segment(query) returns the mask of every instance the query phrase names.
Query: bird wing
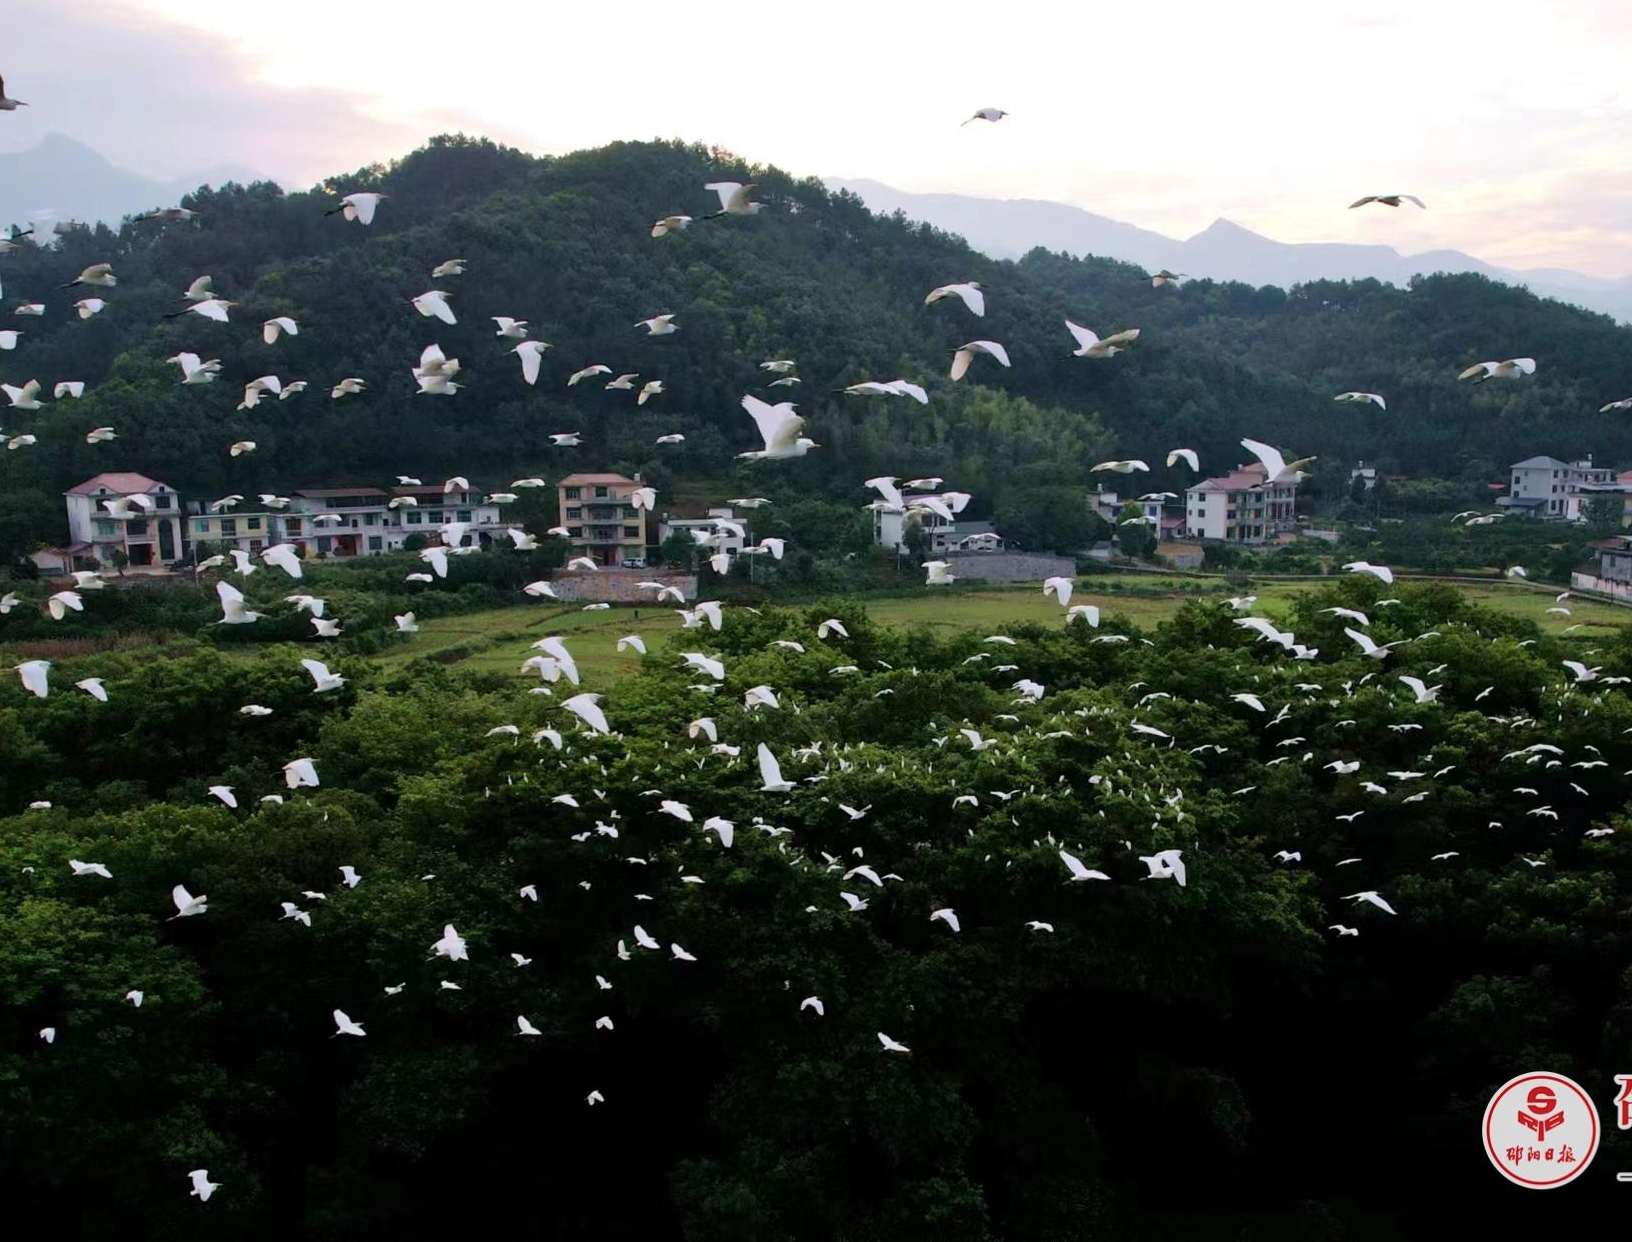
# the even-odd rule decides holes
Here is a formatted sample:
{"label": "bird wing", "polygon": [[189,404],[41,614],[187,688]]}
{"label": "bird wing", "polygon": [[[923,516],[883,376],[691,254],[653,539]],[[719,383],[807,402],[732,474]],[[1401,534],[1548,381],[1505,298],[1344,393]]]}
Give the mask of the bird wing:
{"label": "bird wing", "polygon": [[982,340],[971,343],[977,348],[995,358],[1002,366],[1007,367],[1011,365],[1009,357],[1004,346],[996,341]]}
{"label": "bird wing", "polygon": [[979,317],[984,315],[984,296],[981,290],[971,283],[964,283],[949,287],[951,292],[956,293],[962,300],[970,311]]}
{"label": "bird wing", "polygon": [[519,354],[521,361],[524,381],[530,385],[536,383],[540,370],[542,353],[536,346],[529,348],[525,345],[517,347],[513,352]]}
{"label": "bird wing", "polygon": [[301,659],[301,666],[313,677],[314,681],[320,681],[328,679],[331,675],[330,671],[324,663],[310,658]]}
{"label": "bird wing", "polygon": [[714,191],[719,198],[721,210],[728,210],[733,204],[733,199],[745,188],[741,183],[733,182],[718,182],[714,183],[706,183],[703,188]]}
{"label": "bird wing", "polygon": [[784,450],[792,447],[804,425],[804,419],[795,413],[791,403],[782,403],[773,406],[748,393],[742,399],[741,405],[754,420],[768,452]]}
{"label": "bird wing", "polygon": [[1270,481],[1276,480],[1286,469],[1286,463],[1281,451],[1265,443],[1243,438],[1240,443],[1257,457],[1266,469]]}
{"label": "bird wing", "polygon": [[768,786],[785,782],[777,759],[767,746],[763,742],[758,745],[757,752],[758,762],[763,784]]}
{"label": "bird wing", "polygon": [[1358,644],[1367,653],[1378,649],[1376,643],[1366,635],[1358,631],[1346,627],[1343,632]]}
{"label": "bird wing", "polygon": [[1099,343],[1100,339],[1096,333],[1069,320],[1065,320],[1065,325],[1078,343],[1080,351],[1084,351]]}
{"label": "bird wing", "polygon": [[973,357],[973,351],[966,347],[955,350],[950,373],[950,379],[954,381],[961,379],[968,369]]}
{"label": "bird wing", "polygon": [[1376,201],[1376,196],[1367,195],[1350,204],[1350,209],[1358,208],[1372,202]]}

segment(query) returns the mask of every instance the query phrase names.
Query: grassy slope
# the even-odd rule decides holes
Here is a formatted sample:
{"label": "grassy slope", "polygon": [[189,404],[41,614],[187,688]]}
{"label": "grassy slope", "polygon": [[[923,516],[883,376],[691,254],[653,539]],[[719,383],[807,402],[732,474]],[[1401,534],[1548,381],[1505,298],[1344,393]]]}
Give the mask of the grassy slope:
{"label": "grassy slope", "polygon": [[[630,607],[594,612],[520,606],[423,622],[421,633],[377,658],[391,665],[422,657],[440,658],[488,671],[517,672],[538,638],[554,633],[567,637],[587,687],[601,687],[638,666],[638,655],[615,652],[617,638],[633,633],[645,634],[654,646],[678,624],[672,609],[641,607],[638,621]],[[1064,624],[1061,607],[1033,586],[1019,588],[922,594],[868,601],[867,610],[876,621],[893,626],[925,626],[941,632],[961,628],[989,635],[1017,622]],[[1523,616],[1555,635],[1571,623],[1584,623],[1576,634],[1584,638],[1605,635],[1632,621],[1632,612],[1578,600],[1565,601],[1574,614],[1568,618],[1546,615],[1554,595],[1523,587],[1492,586],[1460,587],[1481,604]],[[1099,604],[1107,621],[1119,615],[1142,627],[1151,627],[1171,617],[1191,595],[1157,589],[1108,591],[1110,581],[1127,587],[1128,577],[1080,578],[1073,601]],[[1284,620],[1303,585],[1287,583],[1257,586],[1257,614]]]}

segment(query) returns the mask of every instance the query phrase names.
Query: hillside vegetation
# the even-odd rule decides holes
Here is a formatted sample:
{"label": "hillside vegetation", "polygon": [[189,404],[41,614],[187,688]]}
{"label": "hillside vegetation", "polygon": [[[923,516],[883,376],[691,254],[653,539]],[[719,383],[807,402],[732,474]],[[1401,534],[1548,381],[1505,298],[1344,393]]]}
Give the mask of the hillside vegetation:
{"label": "hillside vegetation", "polygon": [[[0,454],[0,554],[64,537],[59,491],[101,469],[140,469],[195,496],[280,491],[311,483],[467,473],[493,488],[523,474],[612,466],[691,491],[828,501],[852,513],[869,474],[940,475],[975,497],[970,516],[995,515],[1031,537],[1104,456],[1142,456],[1157,469],[1136,486],[1179,488],[1188,477],[1161,468],[1168,448],[1196,447],[1208,472],[1240,461],[1242,434],[1318,456],[1316,486],[1345,491],[1349,461],[1362,457],[1399,472],[1487,482],[1533,452],[1632,458],[1632,429],[1595,409],[1632,391],[1632,329],[1474,276],[1428,276],[1406,291],[1370,282],[1259,289],[1201,281],[1156,290],[1128,264],[1034,253],[1017,263],[991,261],[937,230],[871,214],[855,198],[696,146],[634,142],[557,158],[535,158],[482,141],[443,137],[398,162],[333,179],[339,190],[380,189],[391,195],[368,228],[325,214],[335,200],[318,191],[285,195],[269,184],[199,191],[194,222],[76,231],[44,254],[25,244],[0,260],[7,297],[45,301],[46,316],[16,320],[26,335],[0,362],[4,382],[86,380],[86,397],[6,414],[4,431],[40,437],[28,451]],[[803,460],[744,466],[731,456],[755,444],[741,394],[788,398],[756,364],[777,357],[798,361],[795,400],[822,448]],[[649,236],[657,216],[713,210],[705,181],[755,180],[767,209],[755,217],[702,220],[667,238]],[[532,389],[490,322],[495,314],[522,319],[554,347]],[[465,389],[452,398],[417,395],[409,370],[431,341],[462,361]],[[663,380],[667,390],[644,407],[593,379],[568,389],[566,376],[593,362]],[[1066,316],[1101,332],[1140,327],[1133,349],[1109,361],[1071,358]],[[102,313],[82,322],[70,305],[86,291],[55,288],[95,262],[111,262],[120,280]],[[233,306],[231,324],[169,318],[189,281],[206,273]],[[467,260],[467,274],[442,279],[460,321],[452,327],[417,315],[407,299],[432,287],[430,269],[451,257]],[[1538,375],[1518,383],[1458,384],[1455,373],[1472,361],[1523,354],[1539,359]],[[235,413],[244,383],[269,372],[312,384],[301,396]],[[952,349],[976,337],[1005,343],[1012,368],[981,358],[961,384],[945,379]],[[931,403],[837,395],[845,384],[902,377],[926,384]],[[185,349],[223,362],[219,384],[184,388],[167,358]],[[954,299],[925,307],[928,289],[966,279],[985,286],[986,316],[977,320]],[[258,325],[275,314],[295,317],[301,335],[263,345]],[[813,510],[808,540],[852,529],[836,508]],[[1335,392],[1359,388],[1385,393],[1389,410],[1332,404]],[[650,339],[633,324],[659,312],[677,315],[678,334]],[[331,401],[327,388],[353,374],[368,380],[366,394]],[[582,447],[557,451],[548,435],[582,430]],[[114,425],[118,441],[86,446],[85,430]],[[253,438],[255,453],[233,460],[228,444]],[[687,436],[680,446],[653,445],[671,431]]]}

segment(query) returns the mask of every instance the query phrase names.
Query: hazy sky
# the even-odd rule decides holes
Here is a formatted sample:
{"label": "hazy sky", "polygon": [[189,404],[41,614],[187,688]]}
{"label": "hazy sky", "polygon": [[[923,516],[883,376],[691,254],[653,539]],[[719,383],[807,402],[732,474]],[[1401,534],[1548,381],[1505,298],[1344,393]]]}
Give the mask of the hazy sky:
{"label": "hazy sky", "polygon": [[[829,0],[823,5],[469,0],[55,0],[7,23],[1,66],[10,93],[33,106],[0,116],[0,150],[22,149],[54,129],[86,142],[120,165],[166,178],[222,165],[250,166],[295,186],[406,151],[431,133],[460,128],[538,152],[559,152],[622,138],[679,137],[712,143],[799,174],[875,178],[903,189],[1059,200],[1183,238],[1222,216],[1284,241],[1380,241],[1407,252],[1450,246],[1509,267],[1564,266],[1608,276],[1632,271],[1632,5],[1622,0],[1306,0],[1151,0],[1125,5],[947,0],[935,5]],[[1360,193],[1416,192],[1429,210],[1345,210]],[[998,125],[957,123],[983,105],[1011,111]]]}

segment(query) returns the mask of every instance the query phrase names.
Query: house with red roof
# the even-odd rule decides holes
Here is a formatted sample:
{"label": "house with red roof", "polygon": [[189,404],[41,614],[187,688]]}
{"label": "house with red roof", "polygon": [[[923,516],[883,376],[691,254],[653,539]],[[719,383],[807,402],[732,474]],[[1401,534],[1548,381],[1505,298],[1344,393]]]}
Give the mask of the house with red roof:
{"label": "house with red roof", "polygon": [[101,565],[113,565],[119,552],[130,566],[160,566],[183,557],[185,550],[185,517],[178,493],[170,486],[137,472],[104,472],[64,492],[71,543],[59,552],[67,554],[69,565],[75,559],[90,559]]}
{"label": "house with red roof", "polygon": [[1185,533],[1187,537],[1250,544],[1264,543],[1295,529],[1296,477],[1274,483],[1268,480],[1268,472],[1261,463],[1238,467],[1227,475],[1205,479],[1186,490]]}

